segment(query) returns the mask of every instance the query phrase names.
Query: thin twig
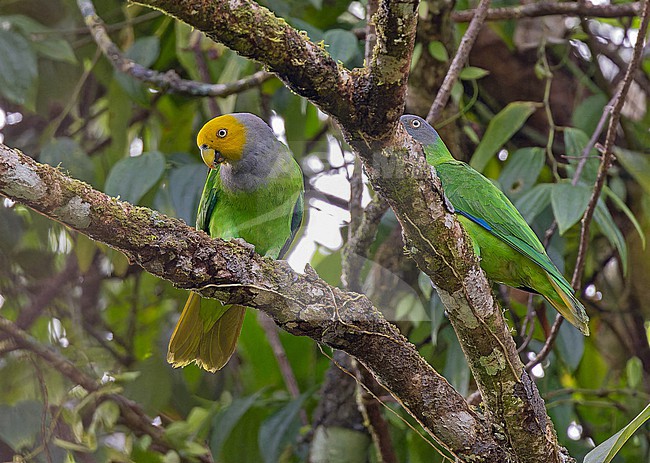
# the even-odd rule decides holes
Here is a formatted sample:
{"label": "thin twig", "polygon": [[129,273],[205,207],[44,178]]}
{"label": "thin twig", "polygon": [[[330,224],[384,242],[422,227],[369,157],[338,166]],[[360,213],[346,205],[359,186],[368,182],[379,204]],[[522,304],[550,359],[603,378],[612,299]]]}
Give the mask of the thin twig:
{"label": "thin twig", "polygon": [[[572,288],[579,290],[586,259],[586,255],[590,225],[607,176],[607,172],[613,160],[613,154],[612,149],[623,106],[642,53],[649,20],[650,0],[644,0],[641,23],[632,58],[626,70],[622,84],[610,102],[611,110],[611,117],[609,122],[603,154],[593,191],[584,214],[583,214],[578,253],[572,279]],[[558,314],[551,329],[550,334],[542,348],[535,358],[526,364],[526,369],[529,370],[546,358],[550,352],[557,337],[564,318]],[[608,111],[605,111],[590,141],[583,151],[582,156],[586,163],[586,158],[597,139],[607,118]],[[572,184],[577,184],[580,173],[577,169]]]}
{"label": "thin twig", "polygon": [[145,67],[124,56],[118,47],[111,40],[102,21],[95,12],[94,6],[91,0],[77,0],[77,4],[86,24],[99,48],[116,70],[127,74],[139,80],[152,85],[164,91],[198,97],[202,96],[225,97],[258,86],[273,76],[273,75],[265,71],[260,71],[240,80],[224,84],[211,84],[190,80],[182,79],[172,70],[162,73]]}
{"label": "thin twig", "polygon": [[578,256],[572,280],[575,286],[581,279],[584,269],[590,224],[605,181],[614,156],[612,149],[614,144],[622,109],[632,82],[634,74],[639,64],[645,43],[645,39],[650,19],[649,11],[650,7],[650,0],[644,0],[640,24],[632,58],[626,70],[622,85],[616,95],[606,135],[603,155],[591,198],[582,219],[582,224],[578,252]]}
{"label": "thin twig", "polygon": [[382,413],[384,405],[377,398],[380,393],[388,392],[378,384],[372,375],[364,366],[353,360],[352,364],[358,386],[357,391],[357,403],[366,423],[367,421],[367,427],[377,447],[378,461],[382,463],[397,463],[397,458],[390,433],[390,429],[387,422]]}
{"label": "thin twig", "polygon": [[[58,295],[66,289],[68,283],[78,277],[77,257],[73,254],[67,258],[65,266],[63,270],[47,279],[38,282],[39,291],[32,298],[29,304],[20,309],[16,322],[17,326],[23,329],[28,329],[39,317],[45,308],[47,308]],[[0,345],[5,338],[5,335],[0,335]]]}
{"label": "thin twig", "polygon": [[[592,55],[599,53],[605,56],[615,64],[619,69],[623,69],[627,64],[620,52],[621,51],[619,47],[615,49],[611,48],[608,43],[602,43],[598,40],[592,40],[590,44],[593,48],[595,53],[592,53]],[[650,94],[650,80],[641,69],[636,69],[634,76],[636,82],[643,90],[646,94]],[[627,47],[622,51],[625,53],[630,51]],[[603,39],[601,36],[599,39]]]}
{"label": "thin twig", "polygon": [[616,94],[605,107],[596,128],[589,141],[581,153],[581,156],[576,168],[571,184],[575,187],[578,183],[583,169],[588,159],[592,149],[593,149],[601,134],[607,120],[611,113],[614,101],[617,96]]}
{"label": "thin twig", "polygon": [[32,355],[30,359],[34,367],[41,392],[43,403],[43,408],[41,416],[41,438],[44,452],[48,463],[52,463],[52,457],[49,445],[49,441],[50,437],[47,431],[47,417],[49,410],[49,399],[47,387],[41,368]]}
{"label": "thin twig", "polygon": [[358,225],[354,230],[350,228],[348,239],[344,252],[342,275],[343,284],[351,290],[359,292],[360,288],[359,280],[361,268],[363,265],[363,257],[367,257],[367,252],[375,237],[379,224],[381,218],[388,209],[388,203],[379,194],[373,198],[364,211]]}
{"label": "thin twig", "polygon": [[[641,10],[641,6],[640,2],[616,5],[607,4],[599,5],[584,2],[572,3],[574,2],[558,3],[541,2],[512,7],[495,8],[487,10],[486,20],[491,21],[557,15],[565,15],[610,18],[633,16],[637,16]],[[452,13],[452,20],[456,22],[470,22],[478,12],[478,8],[469,10],[459,11]]]}
{"label": "thin twig", "polygon": [[437,95],[435,100],[432,105],[426,118],[429,123],[433,125],[440,116],[442,111],[446,105],[450,95],[452,88],[467,60],[472,47],[485,20],[490,2],[490,0],[481,0],[470,23],[466,32],[463,37],[453,60]]}
{"label": "thin twig", "polygon": [[[0,317],[0,330],[9,335],[20,348],[30,351],[44,360],[53,368],[74,383],[79,385],[89,392],[98,392],[102,386],[94,379],[88,376],[68,360],[56,351],[41,344],[20,328],[14,323],[4,317]],[[109,393],[104,397],[113,401],[119,406],[124,424],[137,434],[145,434],[150,436],[155,444],[162,449],[169,450],[173,448],[164,439],[163,430],[152,425],[152,420],[141,408],[138,404],[116,393]],[[207,454],[198,457],[201,462],[209,463],[213,460]]]}
{"label": "thin twig", "polygon": [[[267,339],[271,347],[277,362],[286,387],[293,399],[297,399],[300,395],[299,386],[292,368],[280,339],[277,326],[269,316],[263,312],[258,312],[258,321],[265,333]],[[307,426],[309,422],[306,412],[303,408],[300,413],[302,425]]]}

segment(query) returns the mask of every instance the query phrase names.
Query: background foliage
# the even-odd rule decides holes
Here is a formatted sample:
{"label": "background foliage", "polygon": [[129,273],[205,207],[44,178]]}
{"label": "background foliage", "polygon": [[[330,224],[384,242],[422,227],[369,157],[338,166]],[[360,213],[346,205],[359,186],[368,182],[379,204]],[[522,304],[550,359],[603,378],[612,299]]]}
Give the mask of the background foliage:
{"label": "background foliage", "polygon": [[[102,387],[89,395],[49,365],[17,347],[0,331],[0,460],[22,455],[27,461],[266,461],[305,461],[330,398],[322,389],[332,354],[306,339],[278,333],[298,388],[287,387],[260,314],[249,310],[236,357],[216,376],[192,366],[174,371],[164,360],[168,338],[187,294],[129,264],[123,255],[6,200],[0,207],[0,314],[30,333],[39,343],[53,347]],[[334,125],[314,107],[289,91],[275,78],[227,98],[199,98],[152,87],[114,69],[87,31],[75,1],[0,0],[0,135],[4,142],[126,201],[155,208],[192,224],[205,173],[194,143],[196,132],[207,119],[219,113],[245,111],[262,115],[284,137],[304,169],[310,208],[290,261],[301,269],[307,261],[331,284],[340,284],[342,247],[346,239],[353,158]],[[481,33],[439,128],[455,154],[496,181],[542,237],[547,232],[549,255],[568,276],[576,260],[579,226],[596,178],[600,153],[595,145],[576,184],[571,184],[580,158],[623,74],[639,24],[638,18],[582,19],[555,16],[491,22]],[[643,245],[650,230],[650,118],[647,107],[650,84],[650,60],[646,57],[625,106],[616,151],[617,158],[595,213],[582,284],[593,335],[586,339],[569,326],[563,326],[551,355],[532,370],[563,445],[578,459],[624,426],[647,404],[650,392],[650,308],[648,252]],[[465,396],[475,391],[465,359],[430,283],[402,255],[397,223],[389,211],[384,218],[363,275],[365,289],[438,370]],[[236,81],[259,71],[259,67],[164,14],[117,1],[101,0],[95,5],[117,46],[140,65],[200,82],[221,83]],[[260,2],[317,42],[322,41],[334,58],[350,68],[364,65],[365,3],[338,0],[284,1]],[[422,26],[412,66],[411,94],[428,98],[410,101],[408,111],[425,115],[436,94],[425,76],[444,68],[466,26],[458,22],[445,36],[435,37]],[[540,350],[555,315],[542,301],[517,291],[498,288],[524,362]],[[378,393],[398,461],[445,461],[442,451],[426,440],[384,390]],[[113,394],[119,393],[140,405],[171,444],[165,448],[121,422]],[[354,433],[336,439],[353,462],[377,459],[366,433],[352,427]],[[650,430],[646,424],[633,436],[614,461],[650,461]],[[438,6],[434,1],[420,5],[423,21]],[[468,2],[458,1],[455,10],[468,9]],[[323,452],[312,446],[314,460]]]}

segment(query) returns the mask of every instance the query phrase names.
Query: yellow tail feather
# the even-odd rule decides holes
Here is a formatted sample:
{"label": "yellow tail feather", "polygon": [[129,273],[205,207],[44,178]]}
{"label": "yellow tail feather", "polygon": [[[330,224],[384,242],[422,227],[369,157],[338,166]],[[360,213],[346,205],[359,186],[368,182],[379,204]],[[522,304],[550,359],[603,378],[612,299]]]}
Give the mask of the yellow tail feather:
{"label": "yellow tail feather", "polygon": [[234,352],[241,330],[246,308],[238,305],[229,306],[222,315],[215,320],[201,315],[201,298],[198,294],[191,292],[169,342],[167,361],[174,367],[182,367],[194,362],[200,367],[210,372],[214,372],[224,367]]}
{"label": "yellow tail feather", "polygon": [[558,299],[549,297],[545,297],[557,311],[568,321],[582,332],[585,336],[589,336],[589,328],[588,323],[589,319],[582,304],[572,295],[565,293],[549,274],[547,275],[550,283],[559,297]]}

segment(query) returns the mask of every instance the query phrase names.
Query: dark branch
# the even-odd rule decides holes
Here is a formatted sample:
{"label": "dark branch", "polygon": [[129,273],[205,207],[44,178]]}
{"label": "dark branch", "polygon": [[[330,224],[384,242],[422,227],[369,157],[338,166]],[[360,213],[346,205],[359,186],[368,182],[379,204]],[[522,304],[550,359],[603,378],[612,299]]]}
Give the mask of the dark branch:
{"label": "dark branch", "polygon": [[198,97],[206,96],[213,97],[224,97],[247,90],[260,85],[274,75],[264,71],[259,71],[238,81],[221,84],[212,84],[183,79],[172,70],[163,73],[147,68],[124,56],[120,49],[113,43],[108,34],[104,23],[97,15],[91,0],[77,0],[78,7],[92,36],[102,52],[117,71],[128,74],[134,78],[154,86],[160,90]]}
{"label": "dark branch", "polygon": [[485,20],[490,2],[490,0],[481,0],[477,8],[469,26],[461,41],[456,54],[426,118],[429,123],[433,125],[441,115],[442,111],[446,105],[452,90],[453,86],[456,82],[461,71],[468,59],[471,50]]}
{"label": "dark branch", "polygon": [[[402,226],[408,253],[439,288],[484,400],[486,410],[494,425],[502,429],[513,452],[521,461],[559,461],[561,452],[555,437],[555,432],[534,384],[524,370],[500,309],[491,295],[491,289],[474,254],[470,241],[453,215],[445,210],[441,186],[417,148],[404,149],[406,133],[393,134],[402,108],[415,34],[417,15],[416,2],[381,1],[374,19],[378,39],[369,68],[348,71],[336,65],[328,54],[267,10],[250,0],[229,1],[187,0],[138,0],[179,18],[241,54],[262,62],[298,94],[308,99],[336,118],[348,142],[362,161],[373,187],[388,200]],[[392,356],[398,350],[381,335],[365,347],[381,349],[372,354],[382,356],[381,364],[386,365],[386,351]],[[381,382],[393,391],[412,388],[413,384],[396,383],[392,387],[378,374]],[[419,381],[414,389],[431,390]],[[372,372],[376,366],[362,360]],[[328,294],[323,292],[317,302],[321,302]],[[411,354],[404,352],[400,359],[404,360]]]}
{"label": "dark branch", "polygon": [[582,219],[582,223],[577,260],[572,281],[577,284],[580,282],[586,261],[586,251],[588,243],[589,230],[595,209],[607,176],[608,171],[614,158],[613,149],[622,109],[635,74],[640,62],[645,43],[645,39],[650,19],[650,0],[644,0],[641,21],[636,42],[631,60],[626,70],[622,84],[615,96],[612,106],[612,112],[607,131],[603,153],[592,195]]}
{"label": "dark branch", "polygon": [[[609,4],[603,5],[596,5],[585,2],[567,3],[557,3],[544,2],[527,4],[515,7],[508,7],[489,9],[486,16],[487,21],[517,19],[528,17],[536,17],[556,15],[586,16],[591,17],[612,18],[636,16],[640,14],[641,10],[641,2],[613,5]],[[452,19],[457,22],[470,22],[478,10],[470,10],[460,11],[452,13]]]}
{"label": "dark branch", "polygon": [[[22,330],[14,323],[4,317],[0,317],[0,330],[9,336],[19,348],[32,352],[44,360],[52,367],[74,383],[80,385],[89,393],[100,391],[102,386],[99,382],[84,373],[63,356],[54,350],[44,346],[32,338],[29,334]],[[163,430],[152,425],[152,418],[148,417],[138,404],[116,393],[109,393],[102,396],[106,399],[114,401],[119,407],[124,424],[138,435],[149,435],[156,446],[164,450],[169,450],[174,448],[164,439]],[[204,455],[199,458],[202,463],[209,463],[213,460],[209,457]]]}
{"label": "dark branch", "polygon": [[[41,164],[17,151],[0,144],[0,193],[74,229],[125,253],[129,259],[151,273],[169,280],[179,287],[195,290],[206,297],[218,297],[225,302],[242,304],[262,310],[271,316],[284,329],[295,335],[307,336],[348,353],[365,365],[381,383],[395,394],[413,416],[454,454],[465,460],[475,454],[487,462],[501,462],[507,459],[505,451],[493,438],[490,427],[470,408],[464,400],[418,353],[396,328],[385,320],[365,296],[347,293],[326,284],[310,268],[306,275],[296,274],[287,264],[255,255],[249,245],[209,238],[205,233],[192,229],[180,221],[142,207],[136,207],[94,190],[86,184],[66,177],[57,169]],[[87,380],[80,378],[84,387],[92,385]]]}

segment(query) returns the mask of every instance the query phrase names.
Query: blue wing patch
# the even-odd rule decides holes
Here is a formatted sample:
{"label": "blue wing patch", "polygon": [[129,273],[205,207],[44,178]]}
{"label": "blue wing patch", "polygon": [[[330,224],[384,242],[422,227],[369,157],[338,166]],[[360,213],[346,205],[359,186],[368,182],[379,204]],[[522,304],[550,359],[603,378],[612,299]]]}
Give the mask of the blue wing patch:
{"label": "blue wing patch", "polygon": [[463,216],[479,225],[484,228],[488,231],[492,231],[492,227],[484,220],[473,216],[465,212],[458,209],[456,209],[455,212]]}

